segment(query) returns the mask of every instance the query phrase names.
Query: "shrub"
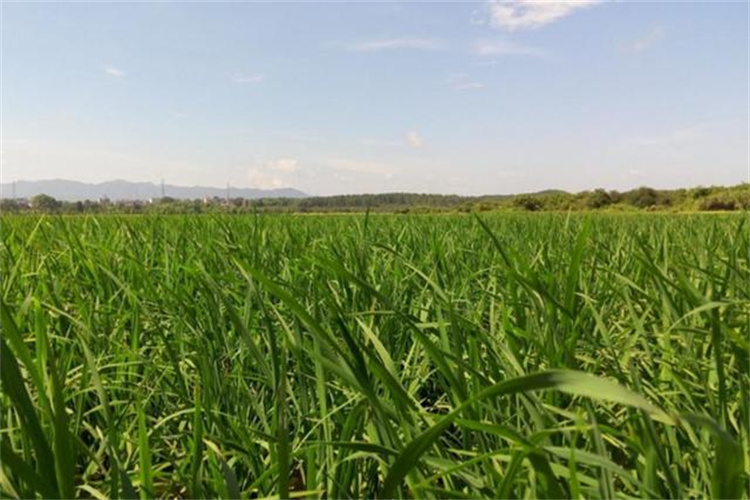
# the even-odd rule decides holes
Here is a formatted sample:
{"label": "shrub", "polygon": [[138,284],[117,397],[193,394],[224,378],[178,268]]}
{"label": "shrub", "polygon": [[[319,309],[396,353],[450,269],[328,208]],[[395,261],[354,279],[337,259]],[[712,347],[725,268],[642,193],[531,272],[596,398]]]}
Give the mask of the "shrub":
{"label": "shrub", "polygon": [[735,200],[724,197],[711,197],[703,200],[700,205],[700,210],[709,211],[728,211],[735,210],[737,207]]}

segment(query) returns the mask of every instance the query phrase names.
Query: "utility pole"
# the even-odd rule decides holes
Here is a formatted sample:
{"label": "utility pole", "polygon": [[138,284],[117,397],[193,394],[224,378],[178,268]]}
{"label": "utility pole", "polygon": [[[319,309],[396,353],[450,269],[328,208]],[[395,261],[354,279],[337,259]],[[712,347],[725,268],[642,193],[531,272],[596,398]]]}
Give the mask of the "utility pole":
{"label": "utility pole", "polygon": [[165,187],[164,180],[162,177],[161,182],[161,197],[162,199],[165,198]]}
{"label": "utility pole", "polygon": [[227,182],[226,189],[226,203],[229,204],[230,200],[230,184],[231,183]]}
{"label": "utility pole", "polygon": [[17,199],[16,194],[16,182],[15,180],[12,184],[12,199],[15,200]]}

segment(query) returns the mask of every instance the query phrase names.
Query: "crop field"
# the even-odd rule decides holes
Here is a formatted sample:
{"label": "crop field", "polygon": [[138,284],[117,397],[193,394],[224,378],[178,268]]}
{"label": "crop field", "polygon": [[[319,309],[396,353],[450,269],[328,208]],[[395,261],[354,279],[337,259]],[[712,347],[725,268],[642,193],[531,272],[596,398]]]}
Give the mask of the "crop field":
{"label": "crop field", "polygon": [[743,215],[577,214],[486,214],[476,215],[180,216],[2,217],[0,257],[2,297],[0,491],[4,497],[51,498],[748,498],[750,393],[749,385],[750,227]]}

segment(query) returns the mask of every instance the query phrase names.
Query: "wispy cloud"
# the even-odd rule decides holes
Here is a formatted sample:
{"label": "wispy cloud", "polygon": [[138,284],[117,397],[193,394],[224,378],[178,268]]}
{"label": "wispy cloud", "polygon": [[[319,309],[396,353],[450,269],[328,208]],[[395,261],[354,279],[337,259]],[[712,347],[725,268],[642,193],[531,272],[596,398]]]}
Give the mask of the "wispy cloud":
{"label": "wispy cloud", "polygon": [[484,83],[478,82],[465,82],[463,83],[458,83],[453,86],[454,90],[462,91],[467,90],[476,90],[481,89],[485,87]]}
{"label": "wispy cloud", "polygon": [[576,11],[590,7],[603,2],[603,0],[562,0],[558,1],[530,0],[491,0],[488,4],[491,24],[496,27],[510,31],[525,29],[536,29],[550,24],[570,15]]}
{"label": "wispy cloud", "polygon": [[388,178],[393,175],[393,169],[390,165],[378,162],[364,161],[340,158],[330,158],[323,161],[323,163],[328,165],[335,170],[376,175],[380,175]]}
{"label": "wispy cloud", "polygon": [[266,167],[273,171],[284,173],[293,173],[297,171],[299,167],[299,160],[292,158],[280,158],[266,162]]}
{"label": "wispy cloud", "polygon": [[248,170],[247,177],[249,186],[254,188],[265,189],[279,188],[284,186],[284,181],[280,176],[267,172],[261,169],[255,168]]}
{"label": "wispy cloud", "polygon": [[459,91],[476,90],[481,89],[485,87],[484,83],[476,81],[470,79],[469,75],[465,73],[454,73],[448,77],[447,82],[450,87],[454,90]]}
{"label": "wispy cloud", "polygon": [[422,136],[417,132],[412,130],[407,132],[405,137],[408,144],[413,148],[418,149],[424,146],[425,142]]}
{"label": "wispy cloud", "polygon": [[541,56],[545,54],[543,50],[538,48],[504,40],[484,40],[476,43],[473,48],[474,55],[483,56]]}
{"label": "wispy cloud", "polygon": [[661,40],[666,37],[666,30],[662,27],[654,27],[647,33],[630,43],[625,45],[623,48],[628,52],[640,53],[648,50]]}
{"label": "wispy cloud", "polygon": [[249,75],[241,73],[238,73],[233,76],[232,81],[236,83],[243,84],[259,83],[264,80],[264,75],[260,74],[255,74]]}
{"label": "wispy cloud", "polygon": [[390,50],[406,49],[415,50],[438,50],[443,48],[443,44],[438,40],[430,38],[403,37],[401,38],[390,38],[362,41],[349,44],[345,46],[347,50],[355,52],[372,52]]}
{"label": "wispy cloud", "polygon": [[103,68],[104,73],[109,76],[116,78],[121,78],[125,76],[125,72],[122,70],[111,65],[108,65]]}

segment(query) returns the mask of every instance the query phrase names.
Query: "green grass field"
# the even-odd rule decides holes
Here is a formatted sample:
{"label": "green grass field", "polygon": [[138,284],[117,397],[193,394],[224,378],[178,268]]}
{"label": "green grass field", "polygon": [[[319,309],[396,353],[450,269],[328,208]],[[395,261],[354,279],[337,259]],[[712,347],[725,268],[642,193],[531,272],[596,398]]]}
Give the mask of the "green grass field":
{"label": "green grass field", "polygon": [[747,215],[484,214],[433,216],[204,216],[2,217],[0,257],[2,276],[2,415],[0,491],[4,497],[454,498],[748,498],[750,251]]}

